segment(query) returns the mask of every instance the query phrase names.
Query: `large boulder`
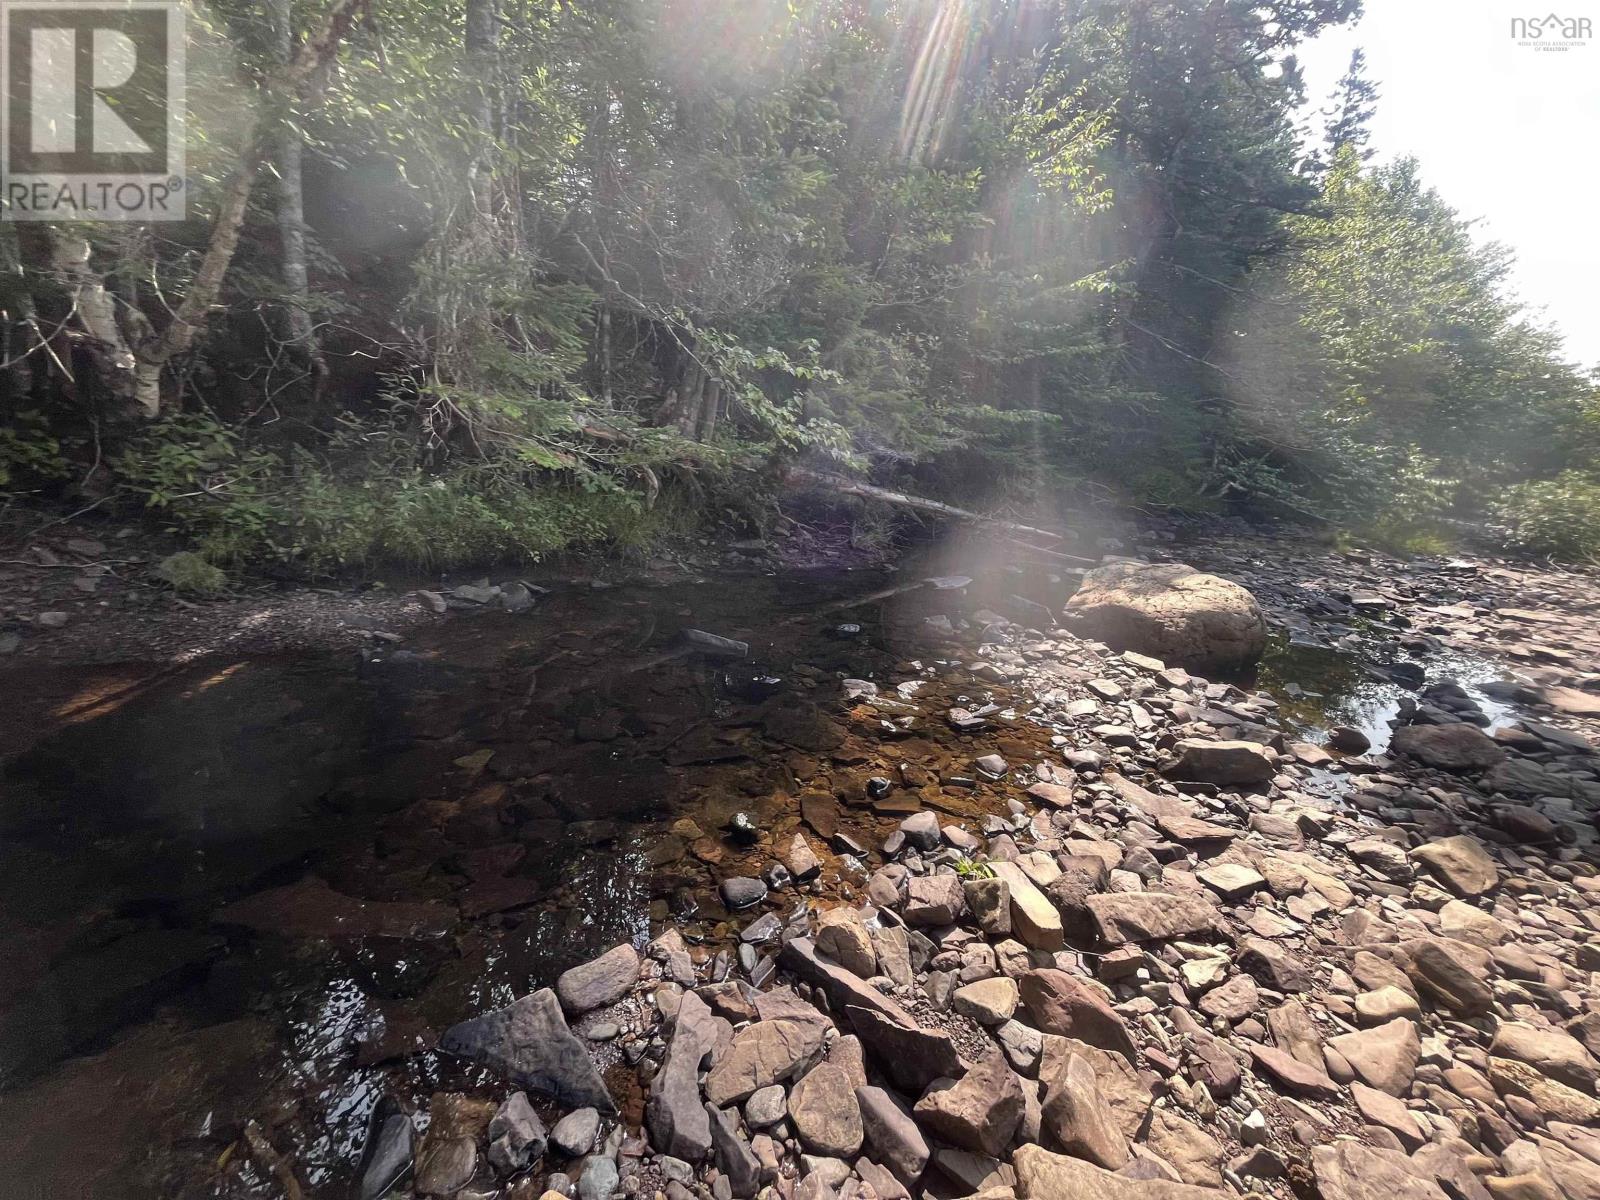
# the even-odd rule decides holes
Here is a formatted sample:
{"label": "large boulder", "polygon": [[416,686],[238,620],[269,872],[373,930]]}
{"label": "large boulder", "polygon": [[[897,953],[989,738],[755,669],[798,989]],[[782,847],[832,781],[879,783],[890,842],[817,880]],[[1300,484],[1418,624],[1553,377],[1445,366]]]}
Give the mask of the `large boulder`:
{"label": "large boulder", "polygon": [[1267,623],[1254,597],[1242,586],[1182,564],[1115,563],[1090,571],[1066,607],[1066,615],[1077,629],[1120,650],[1131,650],[1186,667],[1204,671],[1247,665],[1259,659],[1266,646]]}
{"label": "large boulder", "polygon": [[1311,1156],[1317,1187],[1324,1200],[1446,1200],[1447,1194],[1427,1171],[1414,1164],[1400,1151],[1367,1146],[1353,1142],[1341,1142],[1334,1145],[1316,1147]]}
{"label": "large boulder", "polygon": [[1122,1017],[1093,983],[1056,969],[1046,968],[1026,971],[1018,980],[1021,999],[1035,1027],[1046,1033],[1075,1038],[1101,1049],[1121,1055],[1130,1062],[1137,1062],[1137,1049]]}

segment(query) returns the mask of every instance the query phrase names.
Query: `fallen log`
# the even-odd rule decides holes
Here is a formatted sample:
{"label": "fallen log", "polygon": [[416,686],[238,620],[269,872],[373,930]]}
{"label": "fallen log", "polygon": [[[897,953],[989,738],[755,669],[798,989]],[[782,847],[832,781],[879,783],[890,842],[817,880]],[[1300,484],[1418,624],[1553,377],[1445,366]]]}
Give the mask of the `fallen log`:
{"label": "fallen log", "polygon": [[844,494],[865,498],[959,520],[991,525],[1010,530],[1018,534],[1058,541],[1064,539],[1061,533],[990,517],[941,502],[863,483],[830,473],[792,466],[784,471],[785,482],[792,484],[811,484]]}
{"label": "fallen log", "polygon": [[794,485],[812,485],[833,491],[987,527],[999,531],[1003,539],[1057,562],[1090,566],[1098,565],[1098,560],[1064,553],[1031,544],[1037,539],[1062,542],[1064,535],[1058,532],[1013,522],[964,509],[938,501],[871,485],[829,473],[801,467],[788,467],[784,474],[785,482]]}

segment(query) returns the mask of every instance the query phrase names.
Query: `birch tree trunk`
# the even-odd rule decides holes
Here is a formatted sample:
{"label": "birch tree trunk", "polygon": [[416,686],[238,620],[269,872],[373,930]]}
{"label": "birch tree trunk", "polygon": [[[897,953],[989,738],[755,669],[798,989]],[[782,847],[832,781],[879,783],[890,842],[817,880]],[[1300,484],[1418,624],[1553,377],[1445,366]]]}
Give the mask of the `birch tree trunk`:
{"label": "birch tree trunk", "polygon": [[269,150],[274,129],[275,99],[284,98],[290,103],[304,103],[313,90],[316,76],[330,63],[355,21],[366,12],[369,0],[337,0],[315,33],[295,48],[285,69],[266,82],[267,96],[249,141],[223,193],[209,243],[190,286],[165,328],[137,347],[136,394],[141,407],[152,416],[160,412],[160,382],[164,368],[172,358],[188,351],[218,300],[226,273],[238,244],[256,175]]}

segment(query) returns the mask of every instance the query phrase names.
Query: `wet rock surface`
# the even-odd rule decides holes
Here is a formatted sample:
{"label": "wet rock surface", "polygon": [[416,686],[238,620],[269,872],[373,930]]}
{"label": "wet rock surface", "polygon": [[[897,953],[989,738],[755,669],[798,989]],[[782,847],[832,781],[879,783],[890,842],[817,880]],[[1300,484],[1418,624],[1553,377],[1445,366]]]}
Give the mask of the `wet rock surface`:
{"label": "wet rock surface", "polygon": [[[126,979],[123,1003],[18,1062],[0,1097],[0,1156],[24,1187],[52,1171],[54,1194],[77,1187],[55,1127],[64,1097],[106,1094],[158,1017],[167,1039],[149,1051],[194,1099],[130,1097],[145,1126],[97,1149],[94,1168],[125,1196],[264,1195],[287,1170],[305,1194],[714,1197],[1062,1196],[1199,1200],[1222,1193],[1383,1200],[1592,1200],[1600,1191],[1596,1054],[1600,1052],[1595,726],[1597,610],[1586,580],[1471,562],[1417,562],[1215,539],[1171,555],[1249,587],[1274,631],[1259,677],[1224,679],[1058,629],[1028,628],[989,606],[981,583],[906,589],[873,636],[834,637],[840,618],[795,607],[760,627],[685,610],[671,629],[573,634],[550,627],[512,656],[468,640],[363,666],[365,683],[320,701],[258,705],[251,727],[294,803],[264,808],[227,843],[253,864],[216,885],[183,865],[150,880],[151,840],[130,842],[119,867],[117,809],[83,787],[70,733],[11,759],[5,816],[13,890],[77,848],[28,807],[71,780],[88,799],[73,819],[103,855],[99,879],[61,882],[94,902],[52,914],[13,904],[6,962],[46,965],[0,982],[3,1011],[25,1014],[42,977],[59,997],[107,963]],[[348,755],[328,732],[359,696],[406,697],[405,720]],[[195,675],[165,704],[188,717],[249,678]],[[183,937],[173,970],[136,970],[138,937]],[[177,772],[122,763],[115,777],[155,798]],[[477,621],[560,622],[557,595]],[[250,1006],[284,1015],[276,1035],[216,1023]],[[782,656],[758,666],[675,633],[706,627],[753,656]],[[192,764],[196,746],[171,744],[164,760]]]}

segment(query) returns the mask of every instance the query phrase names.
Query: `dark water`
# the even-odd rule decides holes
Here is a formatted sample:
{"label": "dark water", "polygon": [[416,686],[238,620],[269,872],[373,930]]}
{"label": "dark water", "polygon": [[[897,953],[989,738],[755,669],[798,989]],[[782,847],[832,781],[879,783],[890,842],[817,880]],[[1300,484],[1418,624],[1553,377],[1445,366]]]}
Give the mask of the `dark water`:
{"label": "dark water", "polygon": [[[717,833],[739,811],[786,843],[802,793],[860,796],[866,777],[902,760],[945,770],[967,767],[974,747],[931,718],[892,744],[839,708],[836,679],[930,677],[916,703],[932,718],[950,704],[1010,700],[955,666],[971,662],[985,606],[1025,621],[1036,602],[1058,608],[1071,584],[1043,569],[1003,568],[967,590],[915,588],[918,573],[729,577],[667,586],[561,587],[527,615],[488,614],[443,623],[400,647],[316,658],[9,673],[0,810],[0,1196],[244,1197],[261,1178],[232,1148],[246,1119],[266,1127],[314,1194],[338,1194],[350,1175],[367,1112],[386,1090],[422,1107],[432,1091],[484,1081],[417,1045],[452,1023],[519,996],[621,940],[643,941],[670,916],[708,948],[729,934],[713,885],[723,874],[756,873],[771,849],[742,853]],[[1348,655],[1276,645],[1260,676],[1309,735],[1341,722],[1366,727],[1380,746],[1401,689],[1374,681]],[[683,647],[687,626],[750,642],[750,659],[722,662]],[[1018,760],[1048,753],[1048,733],[1022,722],[983,743]],[[840,826],[871,843],[900,819],[890,811],[843,807]],[[972,817],[1004,803],[980,786],[968,800],[927,801]],[[962,647],[941,639],[926,617],[971,618]]]}
{"label": "dark water", "polygon": [[[860,790],[853,766],[880,748],[837,719],[837,676],[883,677],[905,657],[929,655],[924,616],[972,610],[978,595],[927,588],[859,605],[853,601],[915,583],[915,577],[843,573],[792,577],[748,576],[666,586],[560,589],[527,615],[486,614],[444,623],[400,648],[311,659],[213,662],[180,671],[140,667],[11,673],[0,808],[0,1195],[189,1196],[247,1194],[252,1167],[218,1166],[246,1118],[263,1122],[315,1192],[348,1178],[367,1111],[386,1087],[420,1104],[437,1088],[473,1083],[471,1075],[430,1053],[406,1053],[414,1039],[519,996],[621,940],[641,941],[674,911],[708,944],[727,934],[714,888],[718,874],[744,870],[717,831],[742,810],[764,828],[792,828],[801,790]],[[685,650],[679,632],[689,626],[750,642],[751,658],[730,663]],[[937,762],[952,749],[916,736],[896,748],[912,759]],[[881,837],[872,812],[843,815]]]}

